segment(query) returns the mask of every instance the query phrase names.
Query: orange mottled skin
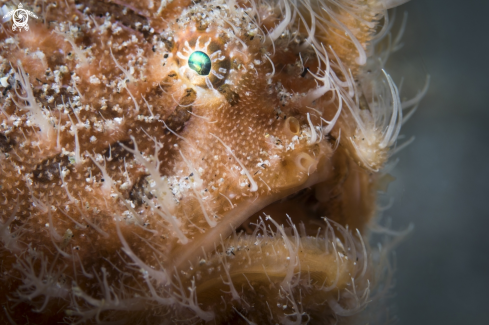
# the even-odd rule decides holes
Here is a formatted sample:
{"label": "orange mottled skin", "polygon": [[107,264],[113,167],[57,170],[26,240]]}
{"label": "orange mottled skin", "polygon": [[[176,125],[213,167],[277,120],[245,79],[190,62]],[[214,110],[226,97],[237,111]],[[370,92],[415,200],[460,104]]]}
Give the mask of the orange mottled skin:
{"label": "orange mottled skin", "polygon": [[[29,20],[29,32],[11,32],[11,22],[4,23],[0,35],[1,73],[11,85],[2,93],[0,119],[0,173],[1,262],[0,303],[4,308],[0,320],[37,323],[118,321],[129,324],[194,323],[266,323],[309,322],[316,324],[352,319],[364,306],[362,295],[377,281],[375,267],[363,252],[366,227],[375,212],[375,192],[378,175],[363,164],[350,141],[357,127],[345,104],[336,125],[326,134],[321,133],[339,110],[340,86],[312,99],[310,93],[322,85],[311,72],[317,75],[325,68],[308,41],[308,29],[292,21],[281,36],[273,40],[265,36],[284,20],[285,7],[279,8],[277,4],[257,3],[253,12],[251,2],[204,1],[197,3],[175,0],[160,10],[158,1],[106,2],[67,0],[46,8],[28,1],[23,4],[41,17]],[[350,69],[350,77],[337,66],[331,68],[341,81],[362,74],[355,45],[336,29],[318,20],[315,36],[331,59]],[[365,2],[358,1],[360,19],[339,6],[331,6],[337,20],[347,27],[365,50],[382,15]],[[203,46],[214,61],[209,80],[187,67],[188,52]],[[28,109],[21,106],[37,106],[49,124],[43,131]],[[18,80],[24,70],[36,101],[25,97],[28,91]],[[354,301],[348,296],[354,285],[362,304],[342,314]],[[312,19],[309,10],[299,7],[304,19]],[[375,166],[380,167],[386,160],[385,149],[379,159]]]}

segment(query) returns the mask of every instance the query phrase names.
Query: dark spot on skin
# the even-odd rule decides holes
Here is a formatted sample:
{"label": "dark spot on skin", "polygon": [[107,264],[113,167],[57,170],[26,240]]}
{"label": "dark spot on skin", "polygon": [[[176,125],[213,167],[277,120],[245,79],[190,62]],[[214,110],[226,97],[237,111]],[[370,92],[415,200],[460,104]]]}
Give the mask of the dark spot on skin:
{"label": "dark spot on skin", "polygon": [[[46,55],[47,63],[48,61],[48,66],[53,67],[57,65],[59,66],[62,65],[66,64],[65,57],[63,53],[58,51],[53,51],[55,52],[50,53],[50,55]],[[67,55],[71,56],[71,52]],[[83,45],[80,46],[83,47]]]}
{"label": "dark spot on skin", "polygon": [[157,46],[153,45],[152,50],[154,52],[156,52],[156,47]]}
{"label": "dark spot on skin", "polygon": [[166,39],[162,39],[162,41],[165,45],[168,51],[172,51],[174,46],[174,45],[173,41]]}
{"label": "dark spot on skin", "polygon": [[[178,74],[174,71],[170,71],[167,76],[163,78],[160,83],[156,88],[160,88],[160,87],[164,89],[168,87],[171,87],[178,78]],[[162,89],[155,89],[160,95],[160,96],[164,93],[160,90]],[[162,64],[165,65],[165,63]]]}
{"label": "dark spot on skin", "polygon": [[[194,89],[188,88],[176,109],[167,117],[164,121],[168,128],[175,132],[179,131],[190,118],[191,114],[188,112],[192,112],[192,107],[187,105],[192,104],[196,99],[197,94]],[[170,131],[166,129],[165,133],[170,133]]]}
{"label": "dark spot on skin", "polygon": [[165,59],[168,58],[169,54],[164,54],[164,57]]}
{"label": "dark spot on skin", "polygon": [[163,84],[159,84],[155,86],[157,87],[153,87],[149,93],[148,94],[148,101],[150,101],[154,95],[159,98],[161,98],[164,94],[165,93],[164,91],[165,85]]}
{"label": "dark spot on skin", "polygon": [[175,71],[171,71],[163,80],[164,83],[170,83],[178,79],[178,76],[176,72]]}
{"label": "dark spot on skin", "polygon": [[129,198],[138,206],[142,205],[144,202],[144,198],[150,199],[154,198],[150,191],[150,186],[148,181],[147,178],[148,175],[142,175],[134,185],[132,188],[129,193]]}
{"label": "dark spot on skin", "polygon": [[301,77],[303,77],[304,78],[307,74],[308,70],[309,72],[309,67],[305,67],[307,68],[304,68],[303,72],[301,73]]}
{"label": "dark spot on skin", "polygon": [[191,88],[187,88],[184,96],[181,100],[179,104],[180,105],[188,105],[193,103],[196,99],[197,94],[196,94],[195,90]]}
{"label": "dark spot on skin", "polygon": [[12,139],[7,137],[2,133],[0,133],[0,152],[4,152],[4,153],[8,152],[12,149],[15,144],[15,141]]}
{"label": "dark spot on skin", "polygon": [[4,98],[6,94],[11,88],[12,90],[12,87],[10,84],[3,90],[2,94]]}
{"label": "dark spot on skin", "polygon": [[60,178],[60,170],[66,169],[70,169],[70,164],[68,156],[64,156],[58,155],[59,156],[50,157],[46,159],[39,164],[35,166],[34,170],[32,171],[33,175],[33,180],[43,183],[47,183],[51,182]]}
{"label": "dark spot on skin", "polygon": [[106,159],[110,159],[111,156],[112,160],[111,161],[116,159],[120,161],[121,161],[125,158],[127,159],[126,160],[131,157],[132,157],[132,153],[131,153],[125,149],[122,145],[123,145],[131,149],[133,149],[132,141],[130,140],[125,140],[127,141],[122,141],[113,143],[108,147],[104,149],[103,154]]}
{"label": "dark spot on skin", "polygon": [[218,89],[219,92],[224,96],[231,106],[238,104],[239,100],[239,96],[236,92],[232,91],[229,85],[226,84],[221,86]]}
{"label": "dark spot on skin", "polygon": [[200,20],[198,26],[197,25],[197,30],[204,31],[207,29],[208,25],[208,23],[206,21]]}

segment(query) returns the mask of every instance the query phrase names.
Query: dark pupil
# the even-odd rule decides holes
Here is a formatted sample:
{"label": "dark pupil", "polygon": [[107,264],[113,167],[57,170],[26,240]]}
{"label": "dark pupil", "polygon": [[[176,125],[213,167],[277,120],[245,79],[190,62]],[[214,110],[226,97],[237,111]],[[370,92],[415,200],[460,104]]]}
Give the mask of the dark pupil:
{"label": "dark pupil", "polygon": [[190,56],[188,62],[189,67],[195,71],[200,75],[207,75],[210,73],[211,67],[211,61],[209,57],[206,53],[199,51],[194,51]]}

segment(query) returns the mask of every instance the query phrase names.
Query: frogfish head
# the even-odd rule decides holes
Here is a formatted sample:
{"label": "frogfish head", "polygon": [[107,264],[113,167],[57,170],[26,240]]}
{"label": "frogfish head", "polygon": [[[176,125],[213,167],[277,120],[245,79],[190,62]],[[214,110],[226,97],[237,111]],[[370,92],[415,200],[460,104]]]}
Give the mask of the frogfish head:
{"label": "frogfish head", "polygon": [[25,0],[24,5],[43,19],[30,22],[30,31],[2,30],[1,71],[3,90],[0,135],[0,245],[2,257],[0,289],[8,294],[0,299],[6,321],[22,321],[24,316],[43,325],[64,319],[72,323],[170,324],[174,323],[245,324],[345,324],[367,318],[365,310],[389,269],[385,252],[371,249],[367,237],[376,212],[376,192],[385,188],[392,177],[382,171],[400,132],[403,110],[418,102],[400,103],[398,89],[383,67],[383,61],[397,43],[379,53],[376,46],[390,30],[387,10],[403,1],[287,0],[117,1],[70,0],[41,8]]}

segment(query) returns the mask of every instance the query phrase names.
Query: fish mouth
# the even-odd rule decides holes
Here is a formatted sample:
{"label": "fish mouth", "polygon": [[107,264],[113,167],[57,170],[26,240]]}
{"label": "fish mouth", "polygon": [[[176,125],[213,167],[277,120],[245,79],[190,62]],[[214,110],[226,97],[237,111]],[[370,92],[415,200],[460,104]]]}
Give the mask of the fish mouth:
{"label": "fish mouth", "polygon": [[[325,303],[322,312],[327,309],[341,314],[349,299],[357,301],[349,312],[360,310],[367,303],[366,296],[370,289],[369,275],[372,270],[367,257],[367,248],[362,235],[368,220],[373,215],[375,199],[371,186],[372,176],[351,159],[347,149],[341,147],[317,159],[317,167],[300,183],[267,196],[246,198],[225,214],[216,226],[171,252],[173,269],[169,272],[172,277],[184,276],[191,283],[200,302],[205,305],[221,299],[221,292],[230,292],[234,301],[262,290],[272,295],[274,288],[286,293],[301,280],[301,271],[309,277],[307,285]],[[362,295],[350,294],[347,288],[354,284]],[[252,292],[243,293],[234,288],[245,288],[250,285]],[[342,295],[341,303],[336,300],[338,296]]]}
{"label": "fish mouth", "polygon": [[269,196],[261,199],[249,198],[242,202],[235,208],[228,212],[216,226],[186,245],[181,246],[173,253],[174,259],[173,265],[178,269],[188,261],[197,263],[202,254],[202,250],[207,251],[213,251],[215,247],[219,245],[223,238],[227,238],[234,233],[239,232],[240,228],[250,220],[253,216],[262,214],[270,207],[286,198],[312,186],[325,179],[327,177],[318,175],[317,179],[311,178],[305,183],[280,193]]}
{"label": "fish mouth", "polygon": [[[346,150],[340,148],[331,156],[324,156],[317,159],[315,170],[308,175],[301,183],[266,196],[250,197],[243,200],[232,209],[225,213],[215,227],[211,228],[185,245],[181,245],[172,252],[172,263],[177,269],[189,261],[196,264],[202,256],[202,251],[214,251],[224,239],[236,234],[242,233],[249,234],[253,232],[258,219],[272,218],[283,224],[304,224],[305,236],[315,236],[324,222],[321,218],[327,217],[336,222],[344,224],[341,219],[342,215],[350,222],[355,219],[350,216],[360,211],[368,215],[371,204],[366,200],[360,199],[359,192],[361,190],[358,185],[366,180],[359,167],[354,164],[349,163]],[[345,193],[338,194],[339,191],[355,193],[352,197],[359,198],[358,202],[349,202],[352,207],[335,210],[324,208],[331,205],[337,206],[344,199],[342,194],[349,195]],[[352,223],[353,228],[361,226]],[[329,197],[333,193],[333,198]]]}

